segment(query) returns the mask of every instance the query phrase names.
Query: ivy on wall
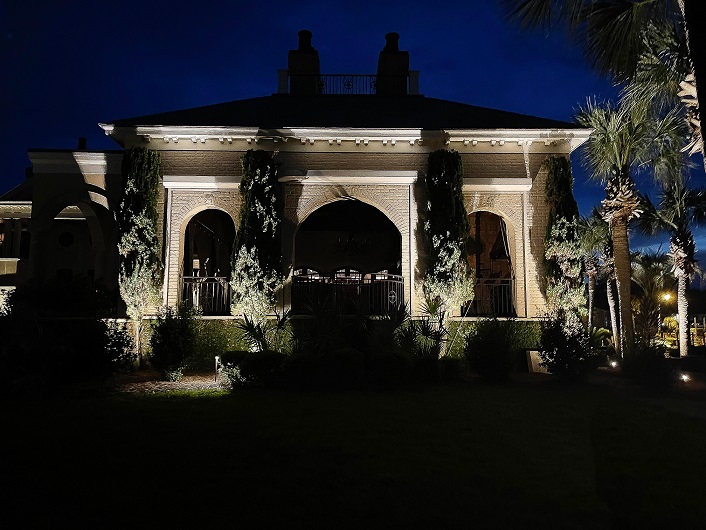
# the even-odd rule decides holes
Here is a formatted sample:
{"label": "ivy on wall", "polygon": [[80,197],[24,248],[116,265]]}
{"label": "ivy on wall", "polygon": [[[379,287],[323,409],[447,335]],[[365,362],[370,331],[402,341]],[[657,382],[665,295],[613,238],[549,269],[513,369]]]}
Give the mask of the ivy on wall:
{"label": "ivy on wall", "polygon": [[240,185],[241,203],[233,253],[230,284],[232,289],[232,310],[234,314],[246,314],[257,321],[263,319],[275,304],[277,291],[281,288],[283,280],[282,267],[281,232],[281,205],[280,184],[277,179],[277,167],[271,154],[261,150],[249,150],[241,157],[243,176]]}
{"label": "ivy on wall", "polygon": [[569,160],[564,157],[550,157],[545,160],[544,165],[548,172],[545,190],[549,213],[545,243],[545,256],[544,260],[547,296],[549,306],[551,313],[569,312],[577,316],[584,311],[585,301],[582,279],[582,266],[579,236],[579,210],[573,194],[573,179]]}
{"label": "ivy on wall", "polygon": [[462,188],[463,184],[463,169],[460,155],[455,151],[439,150],[429,154],[427,171],[423,184],[427,200],[424,226],[424,238],[427,256],[427,265],[422,284],[423,290],[427,303],[441,304],[446,310],[459,306],[473,298],[474,274],[467,261],[467,254],[465,242],[469,235],[470,227],[467,213],[463,200]]}
{"label": "ivy on wall", "polygon": [[119,287],[121,296],[126,304],[128,316],[139,323],[144,315],[147,308],[159,302],[159,296],[163,268],[159,242],[157,236],[157,202],[161,168],[160,155],[156,152],[140,147],[127,149],[124,154],[122,163],[123,191],[119,209],[116,215],[120,235],[118,250],[120,258]]}

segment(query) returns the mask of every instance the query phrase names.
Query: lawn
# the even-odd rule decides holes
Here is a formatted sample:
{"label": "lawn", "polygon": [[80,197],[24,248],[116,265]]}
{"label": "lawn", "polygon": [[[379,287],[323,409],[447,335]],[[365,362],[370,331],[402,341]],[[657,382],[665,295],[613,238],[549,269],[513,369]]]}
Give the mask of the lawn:
{"label": "lawn", "polygon": [[706,523],[706,459],[704,455],[706,421],[680,412],[673,402],[662,408],[660,398],[634,399],[607,388],[516,382],[500,387],[472,384],[379,392],[297,392],[250,390],[229,394],[214,392],[183,394],[125,395],[2,402],[4,422],[0,460],[0,511],[4,527],[105,528],[206,527],[212,525],[253,528],[508,528],[703,527]]}

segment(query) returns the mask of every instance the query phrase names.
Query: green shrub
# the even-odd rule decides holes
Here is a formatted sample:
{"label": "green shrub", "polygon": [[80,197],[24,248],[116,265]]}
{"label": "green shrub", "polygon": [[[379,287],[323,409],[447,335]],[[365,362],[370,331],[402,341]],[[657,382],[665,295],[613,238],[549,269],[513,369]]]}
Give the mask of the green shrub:
{"label": "green shrub", "polygon": [[542,335],[539,353],[542,363],[550,373],[569,378],[579,378],[589,371],[596,369],[604,358],[597,349],[591,348],[589,337],[585,335],[583,328],[580,324],[567,323],[567,319],[560,317],[545,319],[541,325]]}
{"label": "green shrub", "polygon": [[161,372],[167,380],[179,380],[184,371],[188,366],[194,351],[195,341],[195,322],[193,309],[183,306],[177,309],[168,307],[161,312],[153,326],[150,339],[151,351],[150,362],[153,367]]}
{"label": "green shrub", "polygon": [[124,373],[132,371],[135,368],[138,358],[133,337],[125,323],[120,323],[113,321],[108,321],[106,325],[106,354],[111,363],[112,367],[111,372],[119,372]]}
{"label": "green shrub", "polygon": [[223,367],[222,371],[228,379],[232,388],[260,385],[272,385],[280,380],[284,357],[282,353],[268,350],[255,352],[237,351],[224,353],[221,360]]}
{"label": "green shrub", "polygon": [[500,321],[496,319],[479,320],[469,333],[466,340],[465,355],[471,368],[477,372],[484,380],[491,382],[502,382],[506,380],[509,374],[515,366],[520,350],[517,329],[515,321]]}

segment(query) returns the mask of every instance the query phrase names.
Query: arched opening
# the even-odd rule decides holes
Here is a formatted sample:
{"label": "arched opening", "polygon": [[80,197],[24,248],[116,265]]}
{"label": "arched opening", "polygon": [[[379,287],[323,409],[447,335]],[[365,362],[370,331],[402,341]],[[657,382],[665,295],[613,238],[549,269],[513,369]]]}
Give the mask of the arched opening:
{"label": "arched opening", "polygon": [[358,200],[340,200],[321,207],[310,215],[299,227],[295,237],[294,271],[292,290],[292,309],[296,312],[305,312],[312,303],[330,303],[341,309],[344,313],[361,312],[368,314],[381,314],[404,301],[404,286],[401,274],[401,234],[392,222],[379,210]]}
{"label": "arched opening", "polygon": [[511,254],[510,240],[507,227],[503,219],[498,215],[485,211],[478,211],[469,215],[470,233],[467,241],[468,259],[469,264],[476,272],[476,282],[474,300],[462,309],[463,314],[470,316],[517,316],[514,301],[515,277]]}
{"label": "arched opening", "polygon": [[119,299],[117,280],[117,225],[112,213],[101,205],[88,201],[64,202],[65,197],[48,204],[33,217],[31,239],[20,240],[20,255],[29,256],[31,279],[52,295],[47,295],[44,310],[58,315],[75,316],[89,313],[103,316],[115,314],[118,309]]}
{"label": "arched opening", "polygon": [[229,215],[221,210],[208,209],[195,214],[188,223],[185,230],[183,251],[182,302],[199,310],[205,315],[227,315],[230,311],[230,293],[229,286],[231,254],[235,233],[234,223]]}

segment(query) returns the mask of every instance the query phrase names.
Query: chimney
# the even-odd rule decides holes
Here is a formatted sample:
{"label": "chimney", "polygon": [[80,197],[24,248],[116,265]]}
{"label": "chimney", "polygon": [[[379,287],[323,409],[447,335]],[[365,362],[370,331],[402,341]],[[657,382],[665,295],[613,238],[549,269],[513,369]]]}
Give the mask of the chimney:
{"label": "chimney", "polygon": [[82,151],[88,150],[87,149],[87,138],[85,137],[79,137],[78,139],[77,150]]}
{"label": "chimney", "polygon": [[408,95],[407,84],[409,72],[409,53],[406,51],[400,51],[398,42],[400,37],[398,33],[386,33],[386,45],[379,55],[376,85],[376,94],[381,95]]}
{"label": "chimney", "polygon": [[302,30],[298,32],[299,43],[297,50],[290,50],[288,57],[289,91],[292,94],[320,94],[320,65],[318,52],[312,45],[312,32],[308,30]]}

